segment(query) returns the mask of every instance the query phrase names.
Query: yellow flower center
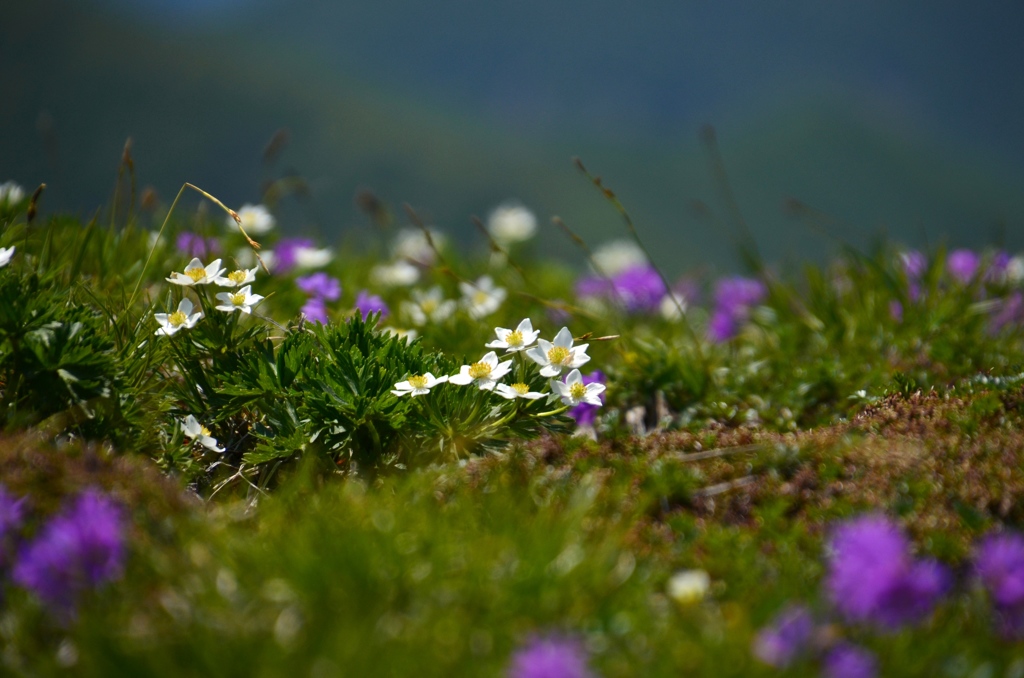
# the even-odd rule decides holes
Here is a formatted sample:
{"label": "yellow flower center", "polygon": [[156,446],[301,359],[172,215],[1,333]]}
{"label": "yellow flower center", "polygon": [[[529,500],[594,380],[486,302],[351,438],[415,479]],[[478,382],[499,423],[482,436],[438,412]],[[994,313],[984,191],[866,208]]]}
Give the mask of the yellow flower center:
{"label": "yellow flower center", "polygon": [[523,336],[521,332],[516,330],[509,333],[506,338],[506,342],[509,347],[515,347],[523,345],[524,340]]}
{"label": "yellow flower center", "polygon": [[424,299],[420,305],[422,310],[425,314],[429,315],[436,311],[439,305],[437,301],[433,299]]}
{"label": "yellow flower center", "polygon": [[586,387],[582,382],[578,382],[570,385],[570,395],[573,399],[577,400],[581,400],[586,394]]}
{"label": "yellow flower center", "polygon": [[168,323],[173,326],[176,327],[183,325],[187,322],[187,318],[186,314],[182,311],[175,311],[168,316]]}
{"label": "yellow flower center", "polygon": [[234,293],[229,295],[231,302],[236,306],[240,306],[245,304],[246,299],[246,295],[242,293]]}
{"label": "yellow flower center", "polygon": [[245,281],[247,276],[247,272],[242,270],[237,270],[232,272],[226,277],[230,280],[236,284],[240,284]]}
{"label": "yellow flower center", "polygon": [[529,392],[529,388],[526,384],[519,382],[521,383],[515,383],[510,387],[520,395],[525,395]]}
{"label": "yellow flower center", "polygon": [[482,304],[489,300],[490,296],[488,293],[481,290],[479,290],[474,293],[473,298],[474,303],[478,304]]}
{"label": "yellow flower center", "polygon": [[478,362],[471,365],[469,369],[469,375],[475,379],[486,378],[492,371],[492,367],[490,364],[483,362]]}
{"label": "yellow flower center", "polygon": [[548,352],[547,356],[551,364],[556,365],[563,365],[567,363],[571,357],[571,351],[567,348],[559,346],[553,346]]}
{"label": "yellow flower center", "polygon": [[190,268],[185,270],[185,274],[195,282],[197,282],[206,276],[206,272],[204,268],[196,267],[194,268]]}
{"label": "yellow flower center", "polygon": [[420,389],[427,388],[428,381],[426,376],[420,375],[410,376],[408,381],[411,386],[416,389]]}
{"label": "yellow flower center", "polygon": [[210,436],[211,432],[208,428],[204,426],[200,426],[201,434],[204,436]]}

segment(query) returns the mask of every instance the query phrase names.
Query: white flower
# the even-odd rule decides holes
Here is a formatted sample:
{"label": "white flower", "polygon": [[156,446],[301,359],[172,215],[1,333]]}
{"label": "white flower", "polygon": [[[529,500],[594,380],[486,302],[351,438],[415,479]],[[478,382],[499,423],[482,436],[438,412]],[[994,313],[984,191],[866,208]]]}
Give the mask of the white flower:
{"label": "white flower", "polygon": [[250,247],[244,247],[236,251],[234,258],[238,265],[244,268],[252,266],[260,267],[259,261],[261,259],[267,271],[272,271],[276,260],[276,255],[274,251],[270,250],[259,250],[259,259],[257,260],[256,252]]}
{"label": "white flower", "polygon": [[627,269],[647,264],[647,258],[642,249],[632,241],[623,239],[609,242],[602,245],[595,249],[592,256],[595,264],[600,268],[600,272],[609,276],[613,276]]}
{"label": "white flower", "polygon": [[515,203],[506,203],[498,207],[489,215],[487,229],[496,242],[502,245],[507,245],[528,240],[535,235],[537,227],[537,220],[533,213],[523,205]]}
{"label": "white flower", "polygon": [[540,374],[546,377],[556,377],[565,369],[573,369],[581,366],[591,359],[586,353],[589,344],[573,345],[573,338],[567,327],[563,327],[555,337],[553,343],[539,338],[537,346],[528,350],[525,354],[541,367]]}
{"label": "white flower", "polygon": [[552,389],[561,399],[564,404],[571,406],[576,406],[582,402],[590,405],[601,406],[602,402],[598,397],[606,388],[604,384],[597,383],[583,384],[581,374],[578,369],[572,369],[566,377],[564,382],[556,381],[551,382]]}
{"label": "white flower", "polygon": [[[421,228],[405,228],[397,232],[392,244],[392,251],[395,258],[411,260],[423,265],[429,266],[436,260],[436,253]],[[445,236],[437,230],[427,228],[435,248],[440,249],[445,244]]]}
{"label": "white flower", "polygon": [[710,578],[707,572],[700,570],[683,570],[675,573],[669,580],[667,586],[668,596],[680,605],[689,605],[700,601],[706,596],[710,588]]}
{"label": "white flower", "polygon": [[518,398],[523,398],[531,400],[535,400],[544,397],[544,393],[529,391],[528,385],[520,382],[511,385],[501,384],[497,384],[495,391],[498,395],[510,400]]}
{"label": "white flower", "polygon": [[439,378],[435,378],[430,372],[425,373],[427,374],[410,376],[407,380],[399,382],[395,384],[395,389],[391,391],[394,395],[399,396],[407,394],[414,397],[415,396],[429,393],[430,389],[439,384],[449,381],[449,376],[443,376]]}
{"label": "white flower", "polygon": [[200,424],[193,415],[189,414],[185,419],[180,422],[181,430],[191,439],[198,442],[204,447],[213,451],[224,452],[225,448],[219,446],[217,440],[210,436],[210,430]]}
{"label": "white flower", "polygon": [[660,313],[665,320],[676,321],[681,320],[682,316],[680,309],[685,313],[687,306],[686,300],[682,294],[673,291],[670,295],[666,294],[662,299],[659,306]]}
{"label": "white flower", "polygon": [[407,316],[414,325],[422,326],[428,323],[441,323],[453,314],[457,307],[455,300],[444,300],[443,291],[438,285],[425,292],[417,289],[412,291],[412,301],[403,302],[400,307],[403,314]]}
{"label": "white flower", "polygon": [[5,266],[9,263],[12,258],[15,251],[15,245],[7,248],[0,248],[0,268]]}
{"label": "white flower", "polygon": [[[273,229],[276,222],[274,217],[265,206],[259,205],[245,204],[236,212],[241,222],[242,228],[250,235],[261,235],[267,233]],[[226,222],[229,229],[237,228],[237,224],[233,218],[229,216]]]}
{"label": "white flower", "polygon": [[0,205],[4,204],[13,205],[19,203],[25,196],[25,191],[21,186],[12,181],[8,181],[0,185]]}
{"label": "white flower", "polygon": [[414,329],[405,329],[390,327],[384,327],[383,331],[393,336],[404,339],[408,342],[411,342],[417,338],[418,332]]}
{"label": "white flower", "polygon": [[372,282],[378,285],[387,287],[406,286],[416,283],[420,276],[420,269],[407,261],[402,260],[389,264],[382,264],[374,267],[370,274]]}
{"label": "white flower", "polygon": [[499,364],[495,351],[491,351],[484,355],[479,362],[468,365],[463,365],[460,369],[460,374],[449,377],[449,383],[460,385],[466,385],[475,382],[481,390],[494,390],[497,382],[511,370],[511,360]]}
{"label": "white flower", "polygon": [[199,258],[193,258],[185,268],[184,273],[173,272],[167,281],[176,284],[188,286],[211,283],[226,270],[221,267],[221,259],[216,259],[207,266],[204,267]]}
{"label": "white flower", "polygon": [[506,289],[495,286],[490,276],[485,275],[477,280],[475,284],[466,282],[460,282],[459,286],[463,296],[463,303],[472,317],[479,319],[491,314],[499,308],[507,296]]}
{"label": "white flower", "polygon": [[1015,285],[1024,281],[1024,256],[1018,255],[1011,258],[1006,267],[1005,275],[1008,282]]}
{"label": "white flower", "polygon": [[516,329],[512,330],[504,328],[495,328],[497,340],[486,344],[486,347],[496,349],[505,349],[507,353],[517,352],[522,351],[530,347],[537,339],[540,331],[534,331],[530,319],[526,318],[521,321]]}
{"label": "white flower", "polygon": [[322,268],[332,261],[334,256],[332,250],[328,248],[319,249],[305,246],[300,246],[294,249],[294,264],[297,269],[309,269]]}
{"label": "white flower", "polygon": [[229,312],[237,310],[249,315],[253,307],[263,300],[264,296],[251,294],[251,285],[247,285],[236,292],[225,292],[216,294],[216,299],[224,303],[215,307],[218,310]]}
{"label": "white flower", "polygon": [[250,269],[242,269],[236,270],[224,276],[219,276],[215,278],[213,282],[218,285],[224,287],[236,287],[250,283],[254,281],[259,267],[258,265]]}
{"label": "white flower", "polygon": [[179,304],[176,311],[169,313],[157,313],[153,316],[161,326],[155,333],[156,335],[171,336],[181,329],[191,329],[203,315],[203,311],[192,312],[194,306],[191,300],[184,298]]}

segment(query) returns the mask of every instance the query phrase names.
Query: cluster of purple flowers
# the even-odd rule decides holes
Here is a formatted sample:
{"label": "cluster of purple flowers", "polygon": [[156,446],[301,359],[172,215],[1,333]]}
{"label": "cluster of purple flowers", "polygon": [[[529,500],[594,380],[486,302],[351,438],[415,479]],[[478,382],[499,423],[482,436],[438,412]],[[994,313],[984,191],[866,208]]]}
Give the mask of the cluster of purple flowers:
{"label": "cluster of purple flowers", "polygon": [[[64,510],[44,523],[34,537],[19,546],[10,571],[14,583],[32,592],[54,611],[65,613],[73,610],[76,602],[84,591],[119,578],[123,573],[126,556],[125,523],[121,510],[110,498],[90,488],[65,506]],[[7,560],[24,520],[25,499],[16,499],[0,485],[0,543],[3,547],[0,568],[7,570]]]}
{"label": "cluster of purple flowers", "polygon": [[[953,586],[950,571],[936,561],[916,558],[912,555],[910,542],[898,525],[884,516],[868,515],[848,521],[834,530],[829,546],[825,589],[832,606],[845,622],[892,631],[924,621]],[[869,651],[844,641],[835,641],[830,633],[819,633],[812,612],[803,605],[793,605],[780,612],[769,625],[759,631],[753,642],[753,654],[768,665],[784,669],[799,658],[819,659],[826,678],[870,678],[877,675],[877,661]],[[1014,533],[988,535],[978,543],[973,556],[973,571],[992,601],[999,630],[1006,638],[1024,637],[1024,536]]]}
{"label": "cluster of purple flowers", "polygon": [[391,313],[388,306],[380,296],[372,294],[367,290],[361,290],[358,294],[355,303],[355,307],[364,320],[369,313],[379,313],[381,321]]}
{"label": "cluster of purple flowers", "polygon": [[513,654],[508,672],[508,678],[591,678],[593,675],[587,666],[587,655],[579,640],[560,635],[535,636]]}
{"label": "cluster of purple flowers", "polygon": [[741,325],[748,320],[753,307],[762,302],[767,295],[767,289],[763,282],[755,279],[739,277],[721,279],[716,285],[715,296],[715,306],[709,322],[708,333],[712,341],[720,343],[730,340],[738,333]]}
{"label": "cluster of purple flowers", "polygon": [[323,272],[318,272],[295,279],[298,288],[309,295],[307,300],[301,311],[303,315],[308,321],[326,324],[328,320],[326,302],[339,300],[341,293],[341,285],[339,280]]}
{"label": "cluster of purple flowers", "polygon": [[621,305],[629,313],[651,313],[657,311],[662,300],[666,294],[666,289],[661,277],[654,268],[646,265],[628,267],[609,279],[593,276],[584,277],[577,282],[576,293],[579,298],[602,298]]}
{"label": "cluster of purple flowers", "polygon": [[312,239],[306,238],[283,238],[277,245],[274,251],[275,255],[274,265],[275,271],[285,274],[292,270],[296,265],[296,255],[299,250],[304,248],[309,249],[315,248],[315,243]]}
{"label": "cluster of purple flowers", "polygon": [[196,233],[188,232],[182,232],[177,236],[176,243],[177,249],[188,257],[197,257],[205,260],[206,259],[220,253],[220,242],[215,238],[208,238]]}

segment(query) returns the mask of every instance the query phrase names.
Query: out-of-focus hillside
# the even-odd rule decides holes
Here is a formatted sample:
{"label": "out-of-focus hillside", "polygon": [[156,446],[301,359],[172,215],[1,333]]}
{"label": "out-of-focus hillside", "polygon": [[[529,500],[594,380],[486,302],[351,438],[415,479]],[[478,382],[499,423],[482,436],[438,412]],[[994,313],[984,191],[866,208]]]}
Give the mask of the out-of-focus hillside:
{"label": "out-of-focus hillside", "polygon": [[[294,212],[291,228],[319,228],[326,236],[365,222],[351,204],[356,188],[368,185],[394,205],[407,200],[440,226],[471,234],[468,218],[511,196],[521,198],[545,219],[556,213],[593,241],[621,233],[617,216],[574,170],[569,157],[579,155],[622,196],[663,266],[673,271],[704,262],[731,262],[735,251],[724,223],[727,212],[697,134],[698,125],[673,114],[685,93],[671,92],[661,113],[630,116],[628,103],[613,111],[604,99],[591,101],[594,115],[575,124],[549,109],[529,105],[531,87],[572,87],[571,69],[552,63],[553,78],[506,91],[484,87],[488,75],[503,67],[536,73],[571,13],[550,8],[542,30],[512,58],[511,45],[525,22],[515,12],[542,11],[531,3],[507,9],[510,34],[489,54],[473,29],[483,10],[453,5],[434,15],[393,1],[375,8],[262,0],[235,20],[216,23],[158,22],[63,0],[41,0],[8,8],[0,33],[0,129],[0,179],[48,183],[47,206],[89,213],[109,200],[124,139],[131,135],[141,183],[154,185],[167,200],[187,179],[235,204],[256,199],[262,179],[291,169],[309,180],[313,212]],[[837,218],[834,234],[862,246],[881,228],[901,240],[978,244],[1005,229],[1008,246],[1024,247],[1013,228],[1024,221],[1024,179],[1019,169],[966,143],[943,141],[908,114],[834,86],[781,90],[769,79],[755,111],[740,116],[708,98],[707,83],[695,83],[692,107],[716,123],[734,194],[768,258],[821,256],[825,241],[782,209],[786,199],[794,196]],[[604,52],[597,32],[566,36],[583,64],[578,97],[585,103],[604,72],[611,87],[621,87],[625,71],[645,60],[663,74],[687,65],[671,61],[699,53],[667,50],[662,39],[640,56],[608,35]],[[422,76],[411,83],[394,76],[388,57],[410,47],[425,45]],[[289,128],[292,140],[276,168],[263,168],[260,150],[279,128]],[[694,215],[693,200],[708,202],[721,217],[718,221]],[[545,243],[556,254],[572,250],[552,228]],[[663,39],[671,24],[657,32],[657,13],[637,19]],[[445,48],[461,73],[443,78]],[[492,105],[466,100],[465,92],[479,89]],[[640,82],[621,99],[638,98],[651,83]],[[380,69],[368,69],[365,59],[379,55]],[[502,72],[494,81],[515,82],[515,73]],[[736,82],[737,93],[751,83]]]}

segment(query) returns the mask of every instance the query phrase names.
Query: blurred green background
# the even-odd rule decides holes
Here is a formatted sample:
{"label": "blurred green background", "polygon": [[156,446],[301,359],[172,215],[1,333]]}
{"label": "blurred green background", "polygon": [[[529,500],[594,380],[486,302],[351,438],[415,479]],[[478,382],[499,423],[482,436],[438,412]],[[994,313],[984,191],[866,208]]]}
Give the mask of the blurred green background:
{"label": "blurred green background", "polygon": [[[599,0],[423,3],[399,0],[363,3],[314,0],[37,0],[5,3],[0,34],[0,180],[49,184],[44,208],[89,216],[111,201],[124,141],[131,136],[140,187],[152,186],[166,203],[188,180],[235,206],[259,200],[264,181],[292,174],[304,178],[310,200],[281,203],[284,229],[317,233],[329,242],[368,223],[352,199],[359,188],[369,188],[396,209],[407,201],[436,226],[475,238],[469,219],[510,198],[521,199],[545,222],[556,213],[593,243],[623,233],[617,216],[576,170],[569,158],[579,155],[626,203],[661,265],[673,272],[704,265],[736,266],[735,220],[699,130],[714,124],[735,200],[768,260],[823,259],[842,239],[863,248],[882,235],[915,245],[1024,247],[1020,226],[1024,216],[1024,81],[1017,76],[1024,51],[1016,30],[1024,23],[1024,6],[944,2],[816,1],[711,3],[693,1],[634,4]],[[793,197],[824,214],[825,234],[785,207]],[[550,226],[541,237],[547,252],[577,257],[560,232]],[[289,138],[272,164],[264,161],[264,148],[279,129]]]}

